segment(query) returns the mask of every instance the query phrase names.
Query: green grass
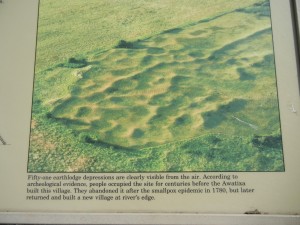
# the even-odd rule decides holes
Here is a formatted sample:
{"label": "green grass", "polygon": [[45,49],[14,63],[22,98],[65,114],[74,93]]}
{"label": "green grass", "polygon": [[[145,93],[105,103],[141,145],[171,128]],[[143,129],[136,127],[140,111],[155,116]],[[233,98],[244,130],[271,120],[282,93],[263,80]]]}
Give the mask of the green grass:
{"label": "green grass", "polygon": [[[29,156],[29,172],[110,172],[165,171],[283,171],[282,153],[271,28],[268,3],[264,0],[242,1],[234,1],[214,0],[213,2],[188,0],[183,3],[179,1],[156,1],[143,5],[138,1],[99,1],[86,4],[79,0],[67,2],[69,6],[68,10],[60,7],[60,1],[41,1],[34,98],[32,135]],[[64,17],[50,17],[64,10]],[[51,36],[47,31],[59,31],[56,36]],[[50,50],[48,43],[56,43],[55,48]],[[176,11],[177,18],[169,14],[172,10]],[[104,30],[105,25],[110,23],[110,30]],[[90,10],[89,16],[80,10]],[[145,13],[131,16],[136,11]],[[98,29],[91,29],[97,25]]]}
{"label": "green grass", "polygon": [[166,30],[174,28],[184,24],[210,17],[221,12],[225,9],[229,11],[251,5],[257,0],[242,1],[238,0],[233,0],[228,3],[222,0],[201,1],[197,0],[167,0],[163,1],[157,0],[152,1],[142,0],[121,1],[119,0],[90,0],[88,4],[84,1],[80,0],[68,0],[64,1],[54,0],[41,0],[40,3],[38,43],[37,71],[45,70],[54,65],[56,65],[72,57],[84,54],[98,50],[102,51],[110,49],[118,44],[121,40],[134,41],[155,35]]}

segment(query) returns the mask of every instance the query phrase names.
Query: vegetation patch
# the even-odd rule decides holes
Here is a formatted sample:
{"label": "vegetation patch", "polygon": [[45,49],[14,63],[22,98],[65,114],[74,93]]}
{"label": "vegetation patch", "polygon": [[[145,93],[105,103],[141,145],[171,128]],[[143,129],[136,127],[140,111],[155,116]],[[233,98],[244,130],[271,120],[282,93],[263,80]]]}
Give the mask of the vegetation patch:
{"label": "vegetation patch", "polygon": [[72,58],[69,58],[67,62],[64,63],[59,65],[60,67],[71,68],[80,68],[84,67],[88,65],[88,63],[86,59],[79,59],[71,57]]}
{"label": "vegetation patch", "polygon": [[132,135],[133,138],[140,138],[144,136],[144,131],[140,129],[135,129]]}
{"label": "vegetation patch", "polygon": [[120,40],[116,47],[117,48],[134,49],[133,48],[135,47],[133,42],[129,42],[124,40]]}

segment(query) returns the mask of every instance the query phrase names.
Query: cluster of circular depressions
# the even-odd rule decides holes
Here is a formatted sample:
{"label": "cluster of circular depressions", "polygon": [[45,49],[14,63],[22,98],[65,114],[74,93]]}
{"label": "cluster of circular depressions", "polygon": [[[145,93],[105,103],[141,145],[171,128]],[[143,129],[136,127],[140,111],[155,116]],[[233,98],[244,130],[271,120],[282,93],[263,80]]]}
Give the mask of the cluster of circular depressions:
{"label": "cluster of circular depressions", "polygon": [[[212,20],[202,21],[181,28],[169,30],[153,37],[128,44],[124,40],[118,47],[93,57],[97,62],[84,71],[74,86],[70,89],[70,96],[60,100],[55,106],[51,113],[54,118],[64,121],[66,125],[79,132],[88,135],[92,140],[125,147],[137,147],[151,146],[187,138],[191,138],[217,126],[227,119],[230,113],[236,113],[245,109],[257,87],[257,82],[268,82],[272,84],[274,74],[270,24],[268,18],[258,17],[254,14],[242,12],[234,12]],[[244,20],[250,20],[253,22],[245,24]],[[241,20],[241,24],[236,23]]]}

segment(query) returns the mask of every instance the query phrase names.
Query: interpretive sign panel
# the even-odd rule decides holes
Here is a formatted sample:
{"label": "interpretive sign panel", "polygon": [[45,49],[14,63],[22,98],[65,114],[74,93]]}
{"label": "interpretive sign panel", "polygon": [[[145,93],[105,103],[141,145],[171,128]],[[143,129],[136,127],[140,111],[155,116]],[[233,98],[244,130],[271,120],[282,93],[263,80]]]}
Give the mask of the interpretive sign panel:
{"label": "interpretive sign panel", "polygon": [[[297,57],[290,1],[277,0],[165,0],[129,0],[119,1],[97,0],[35,0],[25,1],[12,0],[0,2],[0,28],[4,31],[0,46],[1,65],[0,170],[1,187],[0,192],[0,222],[15,221],[10,219],[9,214],[19,212],[16,218],[21,218],[23,213],[68,213],[65,218],[72,213],[103,213],[101,217],[115,215],[108,220],[117,224],[118,213],[134,213],[135,218],[145,218],[141,223],[150,223],[146,213],[169,213],[175,216],[181,216],[187,213],[197,217],[189,223],[195,223],[205,213],[214,221],[218,220],[214,214],[235,214],[229,222],[231,223],[242,214],[272,214],[265,222],[275,224],[274,216],[287,215],[286,220],[299,222],[300,207],[298,191],[300,187],[299,148],[300,107]],[[166,223],[164,215],[161,220],[152,223]],[[91,217],[86,216],[88,223],[92,223]],[[180,223],[171,219],[169,223]]]}

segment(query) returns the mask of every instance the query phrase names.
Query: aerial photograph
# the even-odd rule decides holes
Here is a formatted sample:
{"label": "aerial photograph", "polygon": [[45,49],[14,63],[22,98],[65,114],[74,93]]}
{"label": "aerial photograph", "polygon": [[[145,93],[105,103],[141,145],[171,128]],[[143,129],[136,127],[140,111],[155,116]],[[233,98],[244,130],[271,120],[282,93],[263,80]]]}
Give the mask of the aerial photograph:
{"label": "aerial photograph", "polygon": [[55,172],[76,173],[190,172],[284,172],[284,162],[275,65],[275,53],[273,48],[272,19],[269,0],[89,0],[40,0],[37,32],[36,55],[30,138],[30,145],[28,151],[28,173],[51,173]]}

